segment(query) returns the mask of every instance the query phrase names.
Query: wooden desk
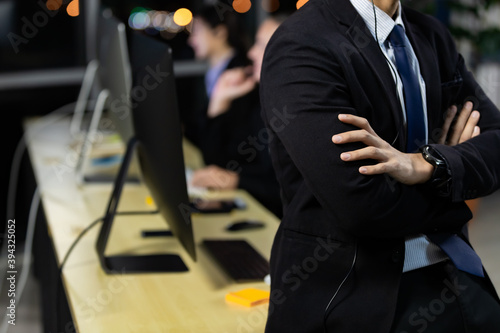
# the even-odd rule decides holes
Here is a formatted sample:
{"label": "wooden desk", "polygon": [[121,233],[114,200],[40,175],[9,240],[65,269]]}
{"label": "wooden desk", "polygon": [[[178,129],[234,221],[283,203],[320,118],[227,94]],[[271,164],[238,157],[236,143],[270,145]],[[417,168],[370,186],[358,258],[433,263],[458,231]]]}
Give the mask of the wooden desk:
{"label": "wooden desk", "polygon": [[[147,229],[163,229],[167,227],[161,217],[156,215],[132,216],[119,216],[115,219],[107,250],[109,254],[126,252],[134,254],[168,252],[179,253],[189,268],[189,272],[181,273],[116,274],[108,275],[101,269],[95,249],[95,244],[99,229],[99,224],[82,238],[71,254],[63,271],[63,284],[72,318],[77,331],[82,333],[115,332],[212,332],[216,333],[253,332],[263,332],[267,313],[267,304],[249,308],[226,303],[224,298],[226,293],[248,287],[270,290],[265,282],[236,284],[219,269],[200,244],[203,238],[245,238],[269,259],[270,250],[279,220],[244,191],[208,193],[212,197],[241,197],[247,204],[247,209],[226,214],[202,215],[194,213],[192,217],[198,257],[197,262],[193,262],[175,238],[141,238],[140,231]],[[61,261],[74,240],[85,227],[104,214],[112,188],[111,184],[93,184],[77,187],[73,170],[74,152],[70,147],[69,121],[63,120],[47,125],[37,123],[33,120],[28,120],[24,123],[27,134],[27,146],[47,223],[47,231],[53,247],[57,263]],[[152,210],[145,201],[149,193],[143,185],[126,184],[118,210]],[[225,224],[248,216],[266,222],[265,228],[241,233],[229,233],[224,231]]]}

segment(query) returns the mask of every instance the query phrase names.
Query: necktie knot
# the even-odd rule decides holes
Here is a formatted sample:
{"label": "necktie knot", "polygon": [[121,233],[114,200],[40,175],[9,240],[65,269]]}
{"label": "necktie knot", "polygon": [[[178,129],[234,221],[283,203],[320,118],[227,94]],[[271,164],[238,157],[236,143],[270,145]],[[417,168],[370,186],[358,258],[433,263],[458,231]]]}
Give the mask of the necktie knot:
{"label": "necktie knot", "polygon": [[401,25],[397,24],[396,24],[391,32],[389,36],[389,39],[394,47],[404,47],[406,46],[405,33],[404,29]]}

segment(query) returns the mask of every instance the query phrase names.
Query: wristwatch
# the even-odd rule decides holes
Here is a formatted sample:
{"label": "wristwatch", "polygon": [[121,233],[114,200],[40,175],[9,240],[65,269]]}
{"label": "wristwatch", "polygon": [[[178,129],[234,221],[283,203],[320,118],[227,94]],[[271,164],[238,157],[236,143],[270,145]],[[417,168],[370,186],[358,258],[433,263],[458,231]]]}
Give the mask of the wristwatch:
{"label": "wristwatch", "polygon": [[438,190],[439,196],[448,196],[451,191],[451,172],[445,160],[431,145],[425,145],[420,148],[423,158],[429,163],[434,166],[434,170],[429,183],[434,189]]}

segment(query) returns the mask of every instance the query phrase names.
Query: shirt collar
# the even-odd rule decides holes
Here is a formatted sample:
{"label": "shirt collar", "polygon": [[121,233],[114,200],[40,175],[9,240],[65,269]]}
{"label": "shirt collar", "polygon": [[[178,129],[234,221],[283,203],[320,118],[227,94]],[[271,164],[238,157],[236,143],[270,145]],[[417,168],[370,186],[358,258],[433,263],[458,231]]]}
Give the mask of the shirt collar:
{"label": "shirt collar", "polygon": [[350,0],[352,4],[364,21],[374,38],[378,37],[379,44],[383,44],[386,40],[396,24],[398,24],[404,27],[403,21],[401,15],[401,3],[399,2],[395,20],[394,20],[382,10],[376,6],[375,7],[376,14],[377,20],[377,35],[375,32],[375,20],[373,10],[373,6],[371,0]]}
{"label": "shirt collar", "polygon": [[227,67],[232,57],[227,58],[220,61],[214,66],[211,68],[209,68],[205,76],[205,79],[207,94],[210,95],[215,85],[217,80],[221,74]]}

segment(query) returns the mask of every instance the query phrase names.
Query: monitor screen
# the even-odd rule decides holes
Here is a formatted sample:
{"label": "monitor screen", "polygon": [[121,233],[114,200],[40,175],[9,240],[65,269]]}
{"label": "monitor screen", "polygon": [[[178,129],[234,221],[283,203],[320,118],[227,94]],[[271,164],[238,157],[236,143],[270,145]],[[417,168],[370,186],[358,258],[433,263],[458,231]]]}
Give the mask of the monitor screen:
{"label": "monitor screen", "polygon": [[109,9],[103,11],[99,24],[100,40],[98,53],[99,65],[98,73],[100,88],[108,90],[109,94],[105,104],[106,114],[111,120],[116,131],[125,144],[134,136],[131,115],[130,93],[132,86],[132,78],[125,24],[115,17]]}
{"label": "monitor screen", "polygon": [[[101,13],[98,23],[98,53],[96,75],[93,85],[99,92],[96,103],[92,111],[90,123],[81,146],[75,172],[78,183],[99,182],[112,182],[116,177],[123,153],[123,146],[121,142],[125,144],[134,136],[133,130],[130,97],[130,93],[132,85],[132,77],[125,24],[115,17],[109,9],[104,9]],[[135,155],[128,176],[127,181],[139,182],[139,173]]]}
{"label": "monitor screen", "polygon": [[129,49],[132,74],[132,85],[131,94],[133,137],[128,141],[126,151],[112,191],[96,246],[101,264],[106,272],[155,272],[184,271],[189,270],[178,254],[157,254],[136,256],[132,255],[121,255],[105,256],[105,249],[115,215],[128,212],[117,212],[117,208],[129,168],[135,156],[137,157],[142,183],[147,187],[159,213],[169,227],[171,234],[176,237],[192,260],[196,262],[196,252],[191,217],[192,210],[188,196],[182,142],[181,123],[177,103],[175,78],[173,72],[172,50],[168,45],[137,32],[131,36]]}

